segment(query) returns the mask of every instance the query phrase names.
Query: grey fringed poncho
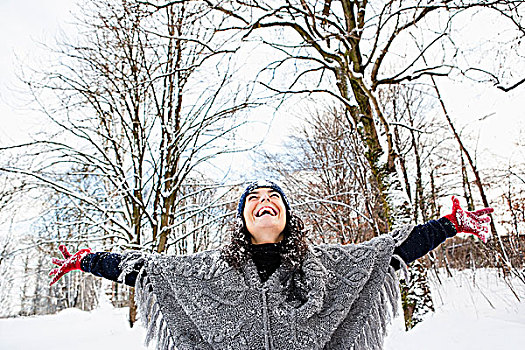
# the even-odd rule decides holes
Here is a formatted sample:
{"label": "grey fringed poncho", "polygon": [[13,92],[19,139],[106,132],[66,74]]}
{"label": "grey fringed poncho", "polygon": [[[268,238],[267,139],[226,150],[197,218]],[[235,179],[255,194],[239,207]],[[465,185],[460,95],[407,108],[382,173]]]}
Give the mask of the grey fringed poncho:
{"label": "grey fringed poncho", "polygon": [[144,264],[136,284],[137,303],[148,330],[146,342],[157,339],[157,349],[200,349],[258,349],[312,349],[381,349],[386,326],[397,307],[398,289],[396,276],[390,264],[394,248],[411,230],[407,228],[394,235],[383,235],[361,244],[353,245],[323,245],[311,247],[300,270],[292,271],[281,265],[268,281],[262,284],[252,260],[241,271],[235,270],[220,258],[220,250],[213,250],[186,256],[141,256],[131,253],[123,262],[123,274],[129,272],[139,260]]}

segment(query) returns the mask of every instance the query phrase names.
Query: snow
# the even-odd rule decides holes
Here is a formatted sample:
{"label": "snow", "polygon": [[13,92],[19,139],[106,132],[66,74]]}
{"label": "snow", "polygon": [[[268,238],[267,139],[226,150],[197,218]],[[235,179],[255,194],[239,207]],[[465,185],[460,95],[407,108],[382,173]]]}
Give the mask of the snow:
{"label": "snow", "polygon": [[112,349],[141,350],[146,349],[143,345],[145,331],[141,326],[130,328],[127,319],[127,308],[117,309],[108,306],[104,306],[91,312],[87,312],[76,309],[67,309],[60,312],[56,315],[52,315],[0,320],[0,349],[10,350],[55,349],[70,348],[77,350]]}
{"label": "snow", "polygon": [[474,273],[471,271],[455,272],[452,278],[446,277],[443,271],[439,276],[444,284],[440,285],[434,277],[431,289],[436,312],[426,316],[425,320],[408,332],[403,332],[402,319],[396,319],[388,336],[385,343],[385,350],[394,350],[398,349],[409,350],[415,349],[433,350],[474,349],[478,350],[501,349],[511,350],[524,349],[525,339],[525,285],[516,281],[511,285],[522,302],[518,301],[506,283],[492,272],[478,270]]}
{"label": "snow", "polygon": [[[504,281],[500,279],[492,272],[477,270],[474,274],[470,272],[455,272],[452,278],[446,277],[444,273],[439,274],[443,284],[432,282],[432,289],[436,312],[426,316],[425,320],[409,332],[404,332],[401,317],[395,319],[385,343],[385,350],[438,349],[457,350],[471,350],[500,349],[513,350],[522,349],[525,342],[525,302],[519,302]],[[111,349],[144,350],[143,342],[145,331],[139,324],[130,330],[127,321],[127,309],[115,309],[105,302],[101,307],[91,312],[85,312],[74,309],[65,310],[55,315],[0,320],[0,349],[13,350],[49,349],[67,346],[76,350]],[[512,285],[517,295],[523,300],[525,296],[525,285],[516,282]]]}

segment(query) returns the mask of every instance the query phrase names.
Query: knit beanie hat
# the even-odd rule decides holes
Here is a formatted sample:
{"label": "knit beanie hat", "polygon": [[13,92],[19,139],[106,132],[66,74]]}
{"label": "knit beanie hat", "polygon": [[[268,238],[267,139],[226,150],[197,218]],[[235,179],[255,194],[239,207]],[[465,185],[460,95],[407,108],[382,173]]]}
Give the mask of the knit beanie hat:
{"label": "knit beanie hat", "polygon": [[246,198],[250,193],[256,189],[261,188],[270,188],[274,190],[280,194],[284,203],[285,207],[287,211],[287,216],[288,218],[291,212],[289,203],[286,196],[280,186],[274,182],[269,180],[258,180],[250,183],[246,188],[242,194],[239,201],[237,211],[237,218],[243,218],[243,212],[245,205]]}

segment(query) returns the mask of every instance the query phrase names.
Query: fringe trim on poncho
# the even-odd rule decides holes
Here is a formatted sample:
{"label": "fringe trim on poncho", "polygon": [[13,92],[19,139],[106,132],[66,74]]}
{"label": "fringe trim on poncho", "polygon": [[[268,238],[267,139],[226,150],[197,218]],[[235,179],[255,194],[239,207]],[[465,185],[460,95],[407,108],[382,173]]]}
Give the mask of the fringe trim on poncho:
{"label": "fringe trim on poncho", "polygon": [[400,295],[399,288],[399,283],[395,272],[393,268],[389,266],[389,270],[385,277],[384,283],[377,296],[372,303],[369,316],[366,320],[361,333],[356,339],[352,348],[355,350],[382,350],[384,339],[386,335],[388,325],[390,324],[392,319],[398,315]]}
{"label": "fringe trim on poncho", "polygon": [[[355,350],[379,350],[383,349],[384,338],[387,332],[387,328],[393,319],[399,314],[400,306],[400,294],[399,281],[395,271],[390,265],[382,286],[376,298],[373,300],[369,316],[366,321],[361,333],[356,339],[352,348]],[[405,241],[413,230],[414,225],[404,225],[395,229],[389,233],[395,241],[395,247],[397,247]],[[391,256],[400,262],[401,269],[405,276],[408,276],[407,264],[397,255]]]}
{"label": "fringe trim on poncho", "polygon": [[162,313],[160,304],[153,290],[152,280],[148,276],[146,272],[146,268],[148,261],[148,255],[138,252],[133,252],[126,254],[120,265],[122,271],[119,277],[119,281],[123,281],[126,275],[136,270],[136,266],[142,266],[135,283],[135,299],[140,317],[140,321],[146,330],[145,345],[149,346],[153,339],[156,344],[155,350],[183,350],[176,348],[173,340],[174,338]]}
{"label": "fringe trim on poncho", "polygon": [[172,350],[176,349],[173,341],[173,337],[165,320],[160,310],[159,302],[154,294],[145,292],[152,289],[151,280],[146,276],[138,279],[136,285],[136,298],[142,322],[147,331],[146,333],[145,344],[149,345],[154,338],[156,342],[156,349],[161,350]]}

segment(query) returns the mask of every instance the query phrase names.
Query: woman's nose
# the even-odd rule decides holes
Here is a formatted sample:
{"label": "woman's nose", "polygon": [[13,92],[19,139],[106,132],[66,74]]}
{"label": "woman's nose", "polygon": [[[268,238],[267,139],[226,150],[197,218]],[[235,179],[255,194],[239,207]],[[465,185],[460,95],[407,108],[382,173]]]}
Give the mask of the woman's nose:
{"label": "woman's nose", "polygon": [[265,200],[269,201],[270,197],[269,196],[265,194],[266,195],[262,195],[261,198],[261,202],[264,202]]}

